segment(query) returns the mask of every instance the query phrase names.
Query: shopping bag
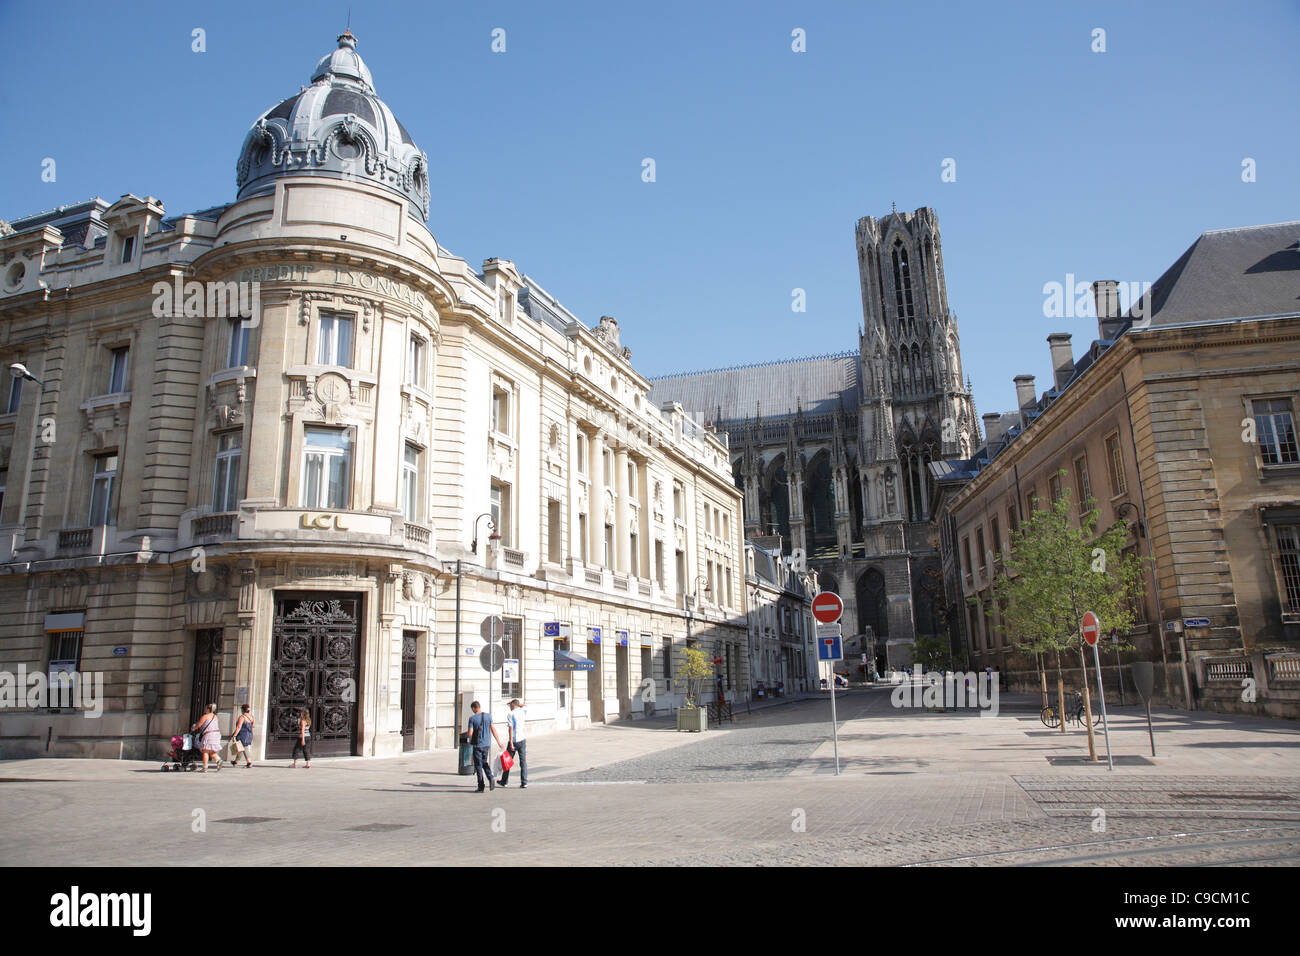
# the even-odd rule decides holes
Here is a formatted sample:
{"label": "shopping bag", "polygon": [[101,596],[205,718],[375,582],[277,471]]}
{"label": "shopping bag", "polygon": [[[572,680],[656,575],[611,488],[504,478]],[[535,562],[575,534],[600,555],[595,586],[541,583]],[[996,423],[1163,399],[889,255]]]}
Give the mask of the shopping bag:
{"label": "shopping bag", "polygon": [[514,759],[508,751],[503,751],[500,755],[500,762],[503,773],[511,770],[514,764]]}

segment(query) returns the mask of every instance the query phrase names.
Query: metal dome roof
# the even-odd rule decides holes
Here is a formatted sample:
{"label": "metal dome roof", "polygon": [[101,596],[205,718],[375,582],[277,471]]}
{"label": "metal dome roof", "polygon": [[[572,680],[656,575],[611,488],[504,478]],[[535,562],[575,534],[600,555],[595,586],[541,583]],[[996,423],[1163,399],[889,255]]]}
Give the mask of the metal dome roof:
{"label": "metal dome roof", "polygon": [[314,176],[371,183],[388,188],[407,200],[410,211],[422,221],[427,219],[429,200],[428,159],[375,91],[369,70],[356,52],[357,38],[348,31],[338,36],[338,48],[320,59],[312,75],[312,85],[268,110],[249,128],[237,165],[238,199],[273,190],[275,178],[282,175]]}

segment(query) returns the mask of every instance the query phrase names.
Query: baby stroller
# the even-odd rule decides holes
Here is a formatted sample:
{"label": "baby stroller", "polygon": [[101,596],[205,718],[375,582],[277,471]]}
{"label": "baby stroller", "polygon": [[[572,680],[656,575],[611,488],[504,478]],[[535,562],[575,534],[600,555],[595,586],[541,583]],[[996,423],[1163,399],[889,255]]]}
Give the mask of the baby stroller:
{"label": "baby stroller", "polygon": [[[171,749],[161,767],[161,771],[195,771],[202,762],[202,754],[199,748],[197,737],[189,732],[171,737]],[[214,764],[214,769],[220,771],[221,764]]]}

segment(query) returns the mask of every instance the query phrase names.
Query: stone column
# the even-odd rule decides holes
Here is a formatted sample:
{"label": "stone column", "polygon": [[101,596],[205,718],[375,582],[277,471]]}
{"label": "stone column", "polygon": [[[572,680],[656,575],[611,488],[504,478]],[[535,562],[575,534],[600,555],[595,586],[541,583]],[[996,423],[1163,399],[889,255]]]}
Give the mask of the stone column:
{"label": "stone column", "polygon": [[589,550],[590,564],[598,567],[604,565],[604,505],[605,501],[604,488],[604,439],[602,433],[598,431],[589,439],[589,457],[590,496],[588,516]]}
{"label": "stone column", "polygon": [[628,505],[629,490],[628,481],[628,459],[626,447],[621,445],[616,448],[614,464],[614,487],[616,491],[615,514],[615,526],[616,570],[621,573],[629,572],[630,565],[630,517]]}

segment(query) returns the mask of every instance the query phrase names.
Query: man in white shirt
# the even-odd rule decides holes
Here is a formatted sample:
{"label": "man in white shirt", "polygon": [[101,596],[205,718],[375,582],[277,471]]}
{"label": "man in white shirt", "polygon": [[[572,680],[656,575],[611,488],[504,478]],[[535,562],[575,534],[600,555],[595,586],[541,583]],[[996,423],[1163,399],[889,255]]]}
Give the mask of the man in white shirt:
{"label": "man in white shirt", "polygon": [[[518,699],[509,700],[510,713],[507,719],[508,733],[507,750],[516,758],[520,772],[520,789],[525,788],[527,784],[526,745],[526,710]],[[504,770],[499,785],[503,787],[507,786],[510,770]]]}

